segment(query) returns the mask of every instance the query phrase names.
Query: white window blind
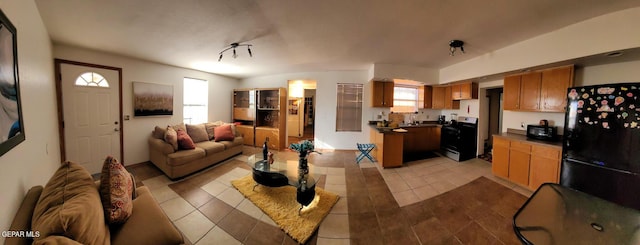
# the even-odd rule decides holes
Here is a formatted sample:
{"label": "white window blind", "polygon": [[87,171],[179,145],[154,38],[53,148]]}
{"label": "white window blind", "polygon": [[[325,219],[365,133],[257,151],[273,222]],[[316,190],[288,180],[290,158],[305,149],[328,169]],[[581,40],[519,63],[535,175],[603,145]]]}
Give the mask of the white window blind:
{"label": "white window blind", "polygon": [[345,83],[339,83],[337,86],[337,98],[336,121],[336,132],[345,131],[355,131],[360,132],[362,129],[362,112],[363,90],[363,84]]}
{"label": "white window blind", "polygon": [[204,80],[188,78],[184,78],[183,83],[184,87],[183,92],[183,119],[184,123],[189,124],[194,124],[203,123],[208,121],[208,82]]}
{"label": "white window blind", "polygon": [[394,87],[394,105],[391,109],[391,111],[400,113],[405,112],[412,113],[418,111],[419,92],[417,87],[409,86],[404,86],[396,84]]}

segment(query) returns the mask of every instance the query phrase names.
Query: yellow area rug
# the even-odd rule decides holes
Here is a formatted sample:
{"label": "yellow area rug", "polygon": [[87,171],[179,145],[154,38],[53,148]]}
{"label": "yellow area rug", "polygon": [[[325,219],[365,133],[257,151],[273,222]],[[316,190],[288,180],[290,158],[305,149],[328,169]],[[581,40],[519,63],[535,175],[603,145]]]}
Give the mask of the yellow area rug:
{"label": "yellow area rug", "polygon": [[250,174],[248,176],[232,181],[232,185],[266,214],[284,231],[294,239],[300,243],[305,243],[310,237],[338,200],[339,196],[335,194],[316,187],[316,197],[312,202],[299,213],[300,204],[296,200],[296,188],[292,186],[288,186],[273,188],[260,185],[253,190],[255,182]]}

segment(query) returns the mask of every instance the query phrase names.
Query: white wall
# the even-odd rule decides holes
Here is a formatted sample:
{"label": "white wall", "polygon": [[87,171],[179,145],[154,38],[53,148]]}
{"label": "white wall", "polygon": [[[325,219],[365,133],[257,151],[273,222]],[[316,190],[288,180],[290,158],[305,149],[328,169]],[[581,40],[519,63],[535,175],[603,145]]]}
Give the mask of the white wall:
{"label": "white wall", "polygon": [[635,82],[640,82],[640,61],[630,61],[621,63],[609,64],[579,68],[575,69],[575,86],[586,86],[600,84],[618,83]]}
{"label": "white wall", "polygon": [[[183,86],[183,78],[186,77],[207,80],[209,84],[209,121],[221,120],[226,121],[231,121],[231,112],[232,90],[238,86],[240,80],[203,72],[139,60],[122,56],[62,45],[54,45],[54,56],[57,58],[122,68],[123,115],[130,115],[131,120],[123,121],[124,145],[124,158],[122,162],[128,165],[149,161],[148,145],[147,140],[155,125],[162,126],[177,124],[182,122]],[[133,117],[132,85],[133,81],[174,85],[174,115],[159,117]]]}
{"label": "white wall", "polygon": [[640,6],[604,15],[568,26],[483,55],[479,57],[444,68],[440,70],[439,82],[444,83],[489,75],[568,60],[616,50],[640,47],[640,33],[636,24],[640,22]]}
{"label": "white wall", "polygon": [[439,74],[437,69],[428,68],[412,66],[389,64],[374,64],[368,72],[368,81],[374,79],[401,79],[412,80],[422,82],[426,84],[437,84]]}
{"label": "white wall", "polygon": [[[14,0],[2,0],[0,4],[0,8],[17,29],[19,78],[21,100],[26,140],[5,154],[0,157],[0,224],[0,230],[7,231],[11,222],[27,190],[34,185],[44,185],[59,166],[60,158],[58,142],[57,113],[53,68],[52,48],[48,35],[34,1]],[[0,238],[0,243],[4,243],[4,238]]]}
{"label": "white wall", "polygon": [[[370,89],[367,77],[368,71],[365,70],[361,71],[346,71],[312,72],[281,74],[249,78],[241,80],[240,88],[260,88],[287,87],[287,80],[315,80],[317,85],[316,91],[315,126],[314,124],[315,142],[315,147],[319,149],[356,149],[356,143],[369,142],[369,127],[367,124],[371,117],[370,96]],[[337,99],[336,94],[337,83],[359,83],[364,84],[363,118],[362,132],[336,132],[335,128]]]}

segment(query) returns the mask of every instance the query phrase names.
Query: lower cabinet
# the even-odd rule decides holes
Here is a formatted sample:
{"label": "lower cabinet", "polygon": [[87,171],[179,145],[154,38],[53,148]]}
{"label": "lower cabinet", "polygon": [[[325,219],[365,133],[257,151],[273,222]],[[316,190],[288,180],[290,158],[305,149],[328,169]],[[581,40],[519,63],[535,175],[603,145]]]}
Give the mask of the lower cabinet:
{"label": "lower cabinet", "polygon": [[401,167],[403,162],[403,133],[381,133],[376,130],[372,128],[370,136],[371,140],[375,145],[375,148],[372,152],[377,161],[383,168],[396,167]]}
{"label": "lower cabinet", "polygon": [[265,127],[256,127],[255,130],[255,142],[256,146],[262,146],[267,138],[268,140],[267,144],[269,149],[277,150],[281,150],[280,147],[280,142],[279,129],[275,128]]}
{"label": "lower cabinet", "polygon": [[254,146],[254,130],[253,126],[247,125],[237,125],[236,128],[237,131],[243,136],[244,142],[245,145]]}
{"label": "lower cabinet", "polygon": [[522,186],[525,186],[532,190],[536,190],[541,184],[548,182],[555,183],[559,183],[560,159],[561,149],[558,147],[527,143],[523,141],[494,136],[493,145],[493,152],[492,173],[497,176],[507,179]]}

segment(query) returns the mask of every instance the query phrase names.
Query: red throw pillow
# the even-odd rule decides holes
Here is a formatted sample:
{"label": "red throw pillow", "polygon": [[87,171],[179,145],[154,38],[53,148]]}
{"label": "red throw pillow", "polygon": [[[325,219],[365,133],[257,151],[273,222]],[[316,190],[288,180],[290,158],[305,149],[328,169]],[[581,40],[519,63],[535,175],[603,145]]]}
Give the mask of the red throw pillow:
{"label": "red throw pillow", "polygon": [[214,130],[215,139],[214,140],[215,142],[224,141],[230,141],[234,140],[235,136],[232,130],[231,124],[226,124],[216,127]]}
{"label": "red throw pillow", "polygon": [[189,135],[183,130],[182,129],[178,129],[177,132],[177,138],[179,149],[184,149],[186,150],[191,149],[195,149],[195,145],[193,141]]}

